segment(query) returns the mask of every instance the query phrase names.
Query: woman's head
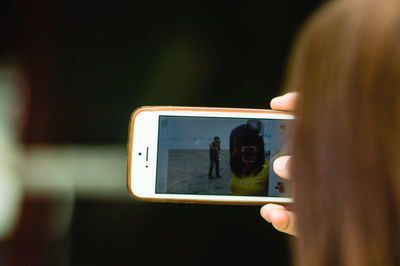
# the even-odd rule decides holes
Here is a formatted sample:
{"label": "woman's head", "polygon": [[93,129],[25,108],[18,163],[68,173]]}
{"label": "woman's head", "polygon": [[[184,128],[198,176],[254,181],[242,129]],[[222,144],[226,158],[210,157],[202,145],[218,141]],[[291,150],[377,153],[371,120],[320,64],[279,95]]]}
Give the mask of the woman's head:
{"label": "woman's head", "polygon": [[256,127],[253,123],[248,123],[239,126],[235,128],[231,131],[230,138],[230,166],[233,173],[238,177],[243,177],[258,174],[263,168],[265,161],[264,143],[261,135],[260,134],[260,129]]}
{"label": "woman's head", "polygon": [[400,222],[400,38],[400,0],[339,0],[330,2],[312,17],[299,36],[290,62],[286,88],[300,91],[300,96],[296,107],[299,118],[294,133],[292,175],[296,186],[295,207],[298,215],[297,228],[299,235],[296,258],[300,265],[390,265],[400,262],[399,230]]}

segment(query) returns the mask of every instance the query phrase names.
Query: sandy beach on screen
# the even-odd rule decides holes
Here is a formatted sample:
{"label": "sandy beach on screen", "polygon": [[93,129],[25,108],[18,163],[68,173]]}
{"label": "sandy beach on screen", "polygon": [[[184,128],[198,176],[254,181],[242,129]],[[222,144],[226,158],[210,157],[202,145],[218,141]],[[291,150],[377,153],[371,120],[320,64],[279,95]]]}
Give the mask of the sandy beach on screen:
{"label": "sandy beach on screen", "polygon": [[187,194],[185,193],[196,194],[225,195],[230,195],[229,183],[231,178],[229,163],[229,150],[221,150],[220,155],[220,162],[219,167],[221,178],[216,178],[215,167],[214,167],[212,175],[214,179],[209,179],[208,176],[210,160],[209,157],[209,150],[169,150],[168,166],[168,170],[167,193]]}

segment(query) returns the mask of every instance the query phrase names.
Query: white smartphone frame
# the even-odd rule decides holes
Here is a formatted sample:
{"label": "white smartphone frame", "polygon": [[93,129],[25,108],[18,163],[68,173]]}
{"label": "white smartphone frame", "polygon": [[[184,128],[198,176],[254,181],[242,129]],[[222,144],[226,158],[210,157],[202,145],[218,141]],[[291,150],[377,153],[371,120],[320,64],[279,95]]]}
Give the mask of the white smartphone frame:
{"label": "white smartphone frame", "polygon": [[209,117],[228,118],[239,118],[280,119],[295,119],[291,113],[262,109],[219,108],[185,107],[155,107],[142,107],[134,111],[131,116],[128,143],[127,182],[128,189],[131,195],[138,199],[152,201],[183,202],[192,203],[196,202],[201,203],[244,204],[263,204],[267,202],[284,204],[293,202],[292,198],[282,197],[250,196],[216,195],[170,194],[156,193],[156,182],[159,116]]}

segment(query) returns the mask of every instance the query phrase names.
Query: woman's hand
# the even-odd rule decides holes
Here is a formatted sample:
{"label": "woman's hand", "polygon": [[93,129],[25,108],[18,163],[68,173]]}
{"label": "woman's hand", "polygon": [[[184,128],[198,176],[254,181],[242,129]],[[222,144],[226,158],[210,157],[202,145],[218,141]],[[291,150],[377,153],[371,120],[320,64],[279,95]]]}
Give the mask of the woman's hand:
{"label": "woman's hand", "polygon": [[[271,223],[279,231],[293,235],[296,235],[295,224],[295,214],[288,210],[284,206],[275,204],[266,204],[261,208],[260,212],[262,217],[267,221]],[[275,110],[290,111],[294,110],[297,96],[297,93],[292,92],[279,97],[273,98],[270,104],[272,109]],[[283,178],[290,179],[289,173],[289,168],[290,164],[291,156],[282,156],[274,160],[273,167],[276,174]]]}

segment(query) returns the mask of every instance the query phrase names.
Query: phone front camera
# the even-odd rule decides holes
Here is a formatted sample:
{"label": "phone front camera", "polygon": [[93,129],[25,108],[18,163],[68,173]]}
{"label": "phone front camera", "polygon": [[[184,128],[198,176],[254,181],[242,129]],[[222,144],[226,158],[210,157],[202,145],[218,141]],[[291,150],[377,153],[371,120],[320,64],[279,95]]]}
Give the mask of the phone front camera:
{"label": "phone front camera", "polygon": [[140,156],[143,154],[140,152],[137,154]]}

